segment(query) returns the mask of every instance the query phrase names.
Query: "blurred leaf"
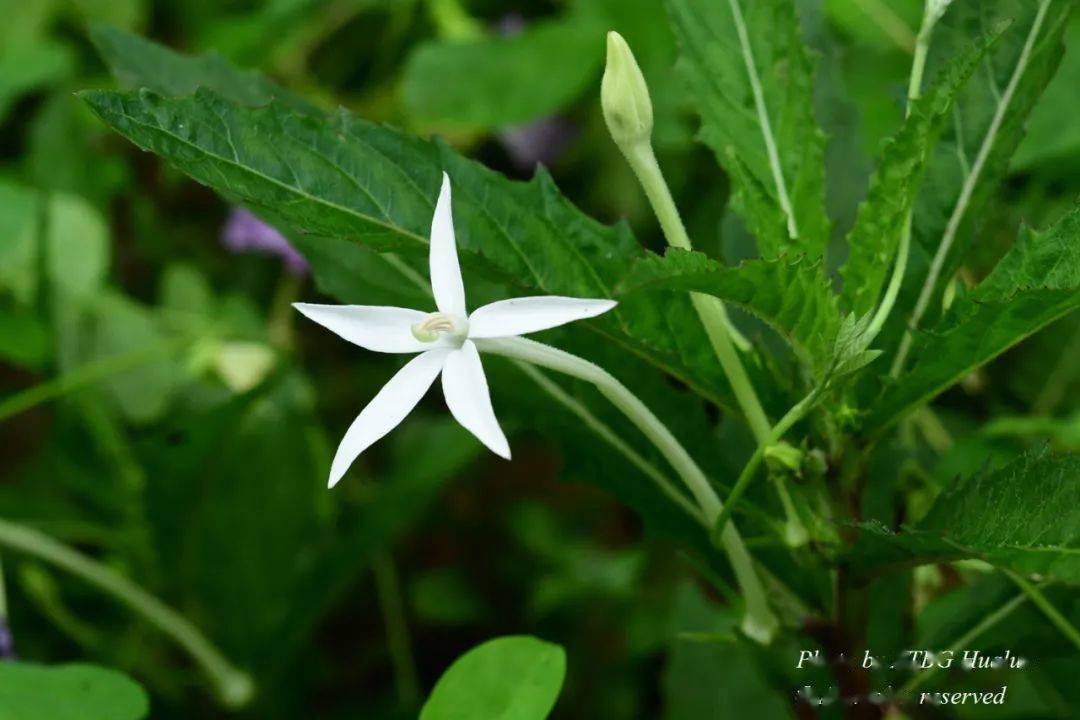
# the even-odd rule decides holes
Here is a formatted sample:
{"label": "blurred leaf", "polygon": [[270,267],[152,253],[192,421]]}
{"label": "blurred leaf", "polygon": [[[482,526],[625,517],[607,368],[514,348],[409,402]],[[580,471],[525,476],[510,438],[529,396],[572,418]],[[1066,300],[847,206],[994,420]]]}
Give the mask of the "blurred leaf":
{"label": "blurred leaf", "polygon": [[177,363],[164,357],[164,350],[173,340],[150,310],[117,293],[105,292],[96,296],[86,308],[92,328],[92,338],[86,354],[79,364],[116,356],[150,351],[154,348],[162,348],[163,360],[149,362],[106,379],[102,385],[126,418],[134,423],[147,423],[157,419],[166,411],[174,393],[183,378],[183,372]]}
{"label": "blurred leaf", "polygon": [[17,662],[1,662],[0,667],[0,717],[4,720],[136,720],[147,717],[149,710],[148,698],[143,690],[125,675],[113,670],[86,664],[73,664],[48,666]]}
{"label": "blurred leaf", "polygon": [[44,101],[30,123],[24,159],[29,180],[42,189],[80,195],[91,201],[98,207],[106,207],[108,201],[122,188],[130,172],[122,157],[101,154],[99,146],[106,134],[91,111],[67,90],[60,89]]}
{"label": "blurred leaf", "polygon": [[488,641],[472,649],[457,659],[438,681],[420,714],[420,720],[544,720],[555,706],[565,675],[565,653],[561,647],[527,636],[507,636]]}
{"label": "blurred leaf", "polygon": [[419,46],[405,66],[402,90],[405,107],[417,119],[486,129],[522,123],[541,118],[565,107],[597,80],[603,53],[603,35],[606,28],[582,13],[572,13],[562,20],[537,22],[513,37],[434,41]]}
{"label": "blurred leaf", "polygon": [[96,209],[83,199],[71,195],[55,194],[50,197],[47,210],[45,243],[46,271],[53,288],[69,296],[86,297],[98,290],[104,284],[110,261],[111,251],[109,231],[104,219]]}
{"label": "blurred leaf", "polygon": [[[680,48],[680,66],[702,119],[701,140],[715,152],[718,160],[736,183],[736,206],[749,228],[757,235],[761,254],[770,258],[789,251],[806,253],[812,258],[823,256],[830,234],[824,199],[824,137],[813,115],[813,61],[802,40],[794,3],[790,0],[668,0],[668,6]],[[751,72],[758,77],[768,123],[763,121],[755,102]],[[778,165],[772,164],[767,147],[767,142],[775,143]],[[753,201],[748,195],[763,192],[768,202]],[[782,205],[786,194],[793,216],[789,219]],[[781,234],[766,228],[788,228]]]}
{"label": "blurred leaf", "polygon": [[939,497],[927,516],[914,527],[895,534],[880,524],[864,524],[858,541],[847,556],[854,567],[867,571],[893,564],[922,564],[974,557],[1024,573],[1080,584],[1080,456],[1055,456],[1044,448],[1024,455],[997,471],[980,474],[959,483]]}
{"label": "blurred leaf", "polygon": [[318,112],[310,103],[273,83],[257,72],[239,70],[218,55],[191,57],[179,54],[136,35],[96,22],[90,28],[90,38],[120,83],[129,88],[147,88],[163,94],[179,96],[192,94],[199,88],[208,88],[240,104],[259,107],[275,100],[295,111]]}
{"label": "blurred leaf", "polygon": [[62,80],[73,72],[75,63],[74,53],[64,44],[45,38],[19,38],[8,43],[0,44],[0,122],[4,119],[11,105],[23,94]]}
{"label": "blurred leaf", "polygon": [[931,152],[951,112],[954,99],[1000,34],[1000,30],[988,36],[984,36],[961,56],[953,59],[922,97],[911,104],[911,113],[895,136],[884,143],[865,200],[860,206],[854,226],[847,236],[849,256],[840,272],[844,279],[843,296],[847,310],[861,316],[873,310],[892,263],[892,259],[921,185],[922,176]]}
{"label": "blurred leaf", "polygon": [[39,275],[38,264],[40,255],[39,230],[41,204],[38,194],[27,188],[0,180],[0,289],[5,289],[20,303],[29,304],[34,300],[37,292]]}
{"label": "blurred leaf", "polygon": [[[458,249],[464,268],[512,286],[515,294],[555,294],[582,297],[610,297],[612,287],[644,252],[623,227],[607,228],[586,217],[561,195],[548,175],[540,171],[531,183],[515,183],[459,156],[443,144],[428,143],[341,112],[331,118],[316,119],[291,113],[278,104],[253,109],[232,105],[210,91],[200,90],[194,97],[169,99],[145,91],[138,93],[87,92],[83,96],[101,117],[138,144],[159,153],[196,179],[249,206],[292,235],[360,240],[375,250],[400,252],[416,261],[427,256],[427,239],[440,172],[446,170],[453,180]],[[704,332],[685,295],[668,293],[639,301],[630,298],[602,319],[588,324],[650,362],[681,379],[714,402],[730,407],[731,391],[709,347]]]}
{"label": "blurred leaf", "polygon": [[1075,90],[1080,83],[1080,15],[1074,12],[1065,31],[1066,49],[1059,68],[1029,116],[1026,127],[1026,134],[1013,157],[1011,167],[1012,171],[1024,171],[1040,164],[1062,159],[1076,160],[1080,153],[1080,98]]}
{"label": "blurred leaf", "polygon": [[477,623],[483,620],[488,609],[479,594],[469,585],[467,580],[458,568],[446,567],[429,570],[415,576],[410,584],[409,592],[413,611],[422,622],[440,625],[461,625]]}
{"label": "blurred leaf", "polygon": [[896,48],[909,53],[914,50],[917,29],[921,19],[922,3],[917,0],[824,0],[824,9],[830,20],[858,41],[885,48]]}
{"label": "blurred leaf", "polygon": [[669,249],[663,257],[651,254],[634,265],[618,287],[620,295],[643,290],[664,288],[707,293],[740,307],[763,320],[790,342],[803,359],[820,368],[829,357],[840,320],[835,297],[821,263],[809,261],[806,257],[747,260],[732,268],[701,253]]}
{"label": "blurred leaf", "polygon": [[674,635],[663,679],[664,701],[663,720],[732,720],[751,717],[780,720],[791,716],[786,698],[770,686],[751,649],[738,641],[721,639],[736,636],[738,619],[731,611],[711,604],[693,584],[686,583],[679,588],[673,611]]}
{"label": "blurred leaf", "polygon": [[1023,230],[1015,245],[998,264],[994,271],[966,297],[956,301],[945,318],[929,332],[919,334],[915,341],[911,370],[886,389],[867,421],[868,430],[879,432],[957,381],[965,375],[1054,320],[1080,306],[1080,209],[1076,209],[1046,231]]}
{"label": "blurred leaf", "polygon": [[0,358],[8,362],[25,367],[38,368],[50,357],[52,347],[49,329],[37,316],[27,311],[0,309]]}

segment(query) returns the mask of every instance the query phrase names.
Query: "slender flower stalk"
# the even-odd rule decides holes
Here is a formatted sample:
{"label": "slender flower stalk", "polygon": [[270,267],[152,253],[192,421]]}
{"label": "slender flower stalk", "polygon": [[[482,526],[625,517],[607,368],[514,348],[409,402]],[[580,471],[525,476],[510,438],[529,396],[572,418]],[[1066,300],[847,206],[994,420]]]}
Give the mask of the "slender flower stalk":
{"label": "slender flower stalk", "polygon": [[[660,224],[669,246],[689,251],[692,246],[679,213],[655,156],[651,142],[653,121],[651,101],[644,78],[628,45],[618,33],[611,31],[608,35],[608,57],[601,89],[602,108],[609,132],[638,179]],[[736,351],[735,342],[746,348],[750,345],[733,326],[721,301],[713,296],[691,292],[691,300],[708,336],[715,353],[730,383],[747,422],[759,443],[768,437],[770,423]]]}
{"label": "slender flower stalk", "polygon": [[[921,96],[923,79],[928,52],[934,28],[951,0],[927,0],[920,28],[916,40],[909,80],[905,110],[905,119],[911,115],[913,105]],[[881,331],[896,302],[906,269],[910,253],[913,208],[908,209],[894,263],[893,271],[885,293],[871,321],[868,331],[871,338],[875,338]]]}
{"label": "slender flower stalk", "polygon": [[107,567],[43,533],[21,525],[0,519],[0,544],[62,568],[115,597],[150,622],[180,645],[198,664],[213,682],[223,704],[236,709],[247,704],[254,695],[255,688],[250,677],[233,666],[224,656],[191,622],[131,581]]}
{"label": "slender flower stalk", "polygon": [[[513,337],[478,340],[476,345],[483,352],[501,355],[568,375],[591,383],[641,431],[673,467],[701,508],[707,522],[713,527],[723,510],[723,506],[706,476],[673,434],[640,400],[612,375],[593,363],[561,350],[524,338]],[[731,563],[745,603],[745,613],[742,628],[746,635],[762,643],[768,643],[779,628],[779,622],[768,606],[764,589],[754,568],[753,561],[734,525],[729,524],[719,536],[719,540]]]}

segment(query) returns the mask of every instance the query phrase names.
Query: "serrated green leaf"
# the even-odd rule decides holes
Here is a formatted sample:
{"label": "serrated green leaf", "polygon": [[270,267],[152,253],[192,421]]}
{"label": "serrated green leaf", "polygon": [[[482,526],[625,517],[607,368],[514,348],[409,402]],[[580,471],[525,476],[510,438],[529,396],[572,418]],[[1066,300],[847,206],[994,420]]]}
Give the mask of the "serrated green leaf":
{"label": "serrated green leaf", "polygon": [[924,519],[912,528],[895,533],[878,524],[864,525],[859,539],[847,556],[857,569],[869,570],[888,564],[920,564],[966,558],[976,558],[1026,574],[1036,574],[1071,583],[1080,583],[1080,456],[1055,456],[1044,448],[1024,455],[994,472],[980,474],[960,483],[939,498]]}
{"label": "serrated green leaf", "polygon": [[1049,323],[1080,306],[1080,209],[1076,209],[1045,232],[1023,231],[1016,244],[999,263],[992,273],[967,296],[956,301],[946,317],[932,330],[917,336],[911,370],[890,387],[873,409],[866,427],[872,432],[878,432],[951,385],[975,368],[987,362]]}
{"label": "serrated green leaf", "polygon": [[120,84],[129,88],[147,88],[165,95],[190,95],[200,87],[210,89],[242,105],[259,106],[276,100],[298,111],[315,113],[320,112],[309,102],[277,85],[258,72],[238,69],[219,55],[189,56],[183,55],[131,33],[100,23],[94,23],[89,32],[90,38]]}
{"label": "serrated green leaf", "polygon": [[148,698],[142,688],[126,676],[116,671],[88,664],[73,664],[49,666],[18,662],[2,662],[0,666],[0,720],[123,720],[139,720],[147,716],[149,709]]}
{"label": "serrated green leaf", "polygon": [[[510,293],[606,297],[634,260],[645,254],[623,226],[606,227],[588,218],[562,197],[549,176],[541,171],[530,183],[514,182],[457,155],[444,144],[427,142],[344,113],[322,118],[293,113],[276,102],[261,108],[240,107],[202,88],[192,97],[167,99],[146,90],[137,93],[89,92],[82,95],[101,118],[139,145],[161,155],[200,182],[249,207],[294,237],[307,237],[312,243],[328,237],[362,243],[376,251],[393,251],[420,263],[426,258],[428,232],[441,170],[452,176],[458,247],[464,269],[511,287]],[[685,294],[669,293],[646,302],[630,301],[591,326],[637,355],[680,379],[714,402],[731,408],[731,393]],[[479,304],[473,292],[470,304]]]}
{"label": "serrated green leaf", "polygon": [[432,42],[422,45],[413,53],[404,69],[402,92],[406,108],[419,119],[487,129],[535,120],[560,109],[582,94],[597,78],[603,55],[602,39],[605,28],[585,14],[576,13],[563,19],[538,23],[509,38],[483,38],[471,41],[449,40]]}
{"label": "serrated green leaf", "polygon": [[871,178],[866,200],[860,204],[855,224],[847,237],[849,256],[840,272],[844,279],[842,298],[846,309],[861,316],[873,309],[891,265],[891,261],[920,187],[923,173],[933,147],[951,115],[954,99],[1004,29],[983,37],[958,58],[953,59],[922,97],[911,104],[911,112],[898,132],[883,144],[874,174]]}
{"label": "serrated green leaf", "polygon": [[[966,85],[953,104],[952,127],[938,144],[927,167],[923,185],[915,206],[912,266],[922,281],[929,259],[948,236],[953,237],[931,304],[931,312],[921,325],[930,327],[943,290],[959,265],[981,224],[982,209],[1007,172],[1010,159],[1022,138],[1027,117],[1058,66],[1063,52],[1062,35],[1073,2],[1054,1],[1003,0],[993,3],[953,2],[935,29],[931,66],[962,53],[976,39],[1001,20],[1012,20],[1008,29],[985,57],[972,82]],[[903,295],[898,310],[910,310],[920,286],[918,282]],[[1031,44],[1026,63],[1020,63],[1027,43]],[[1037,25],[1043,4],[1048,8]]]}
{"label": "serrated green leaf", "polygon": [[420,714],[420,720],[544,720],[554,707],[565,676],[565,653],[561,647],[527,636],[508,636],[489,641],[474,648],[457,659],[438,681]]}
{"label": "serrated green leaf", "polygon": [[617,288],[621,296],[645,290],[673,289],[706,293],[738,306],[759,317],[786,338],[802,358],[816,368],[822,368],[831,356],[840,318],[835,298],[820,262],[808,260],[804,257],[748,260],[733,268],[700,253],[669,249],[662,258],[651,253],[636,264]]}
{"label": "serrated green leaf", "polygon": [[[667,0],[667,5],[681,50],[679,63],[702,121],[701,140],[714,150],[718,160],[736,182],[737,208],[750,226],[785,227],[788,232],[782,243],[771,234],[758,237],[761,254],[769,258],[794,249],[815,258],[823,255],[830,235],[824,200],[824,137],[813,115],[813,63],[802,41],[794,4],[789,0]],[[739,181],[742,171],[731,159],[732,149],[761,188],[767,189],[768,205],[746,195],[755,191]],[[760,81],[767,124],[757,108],[752,83]],[[777,162],[771,162],[767,141],[775,145]],[[791,218],[783,207],[785,196],[790,201]]]}

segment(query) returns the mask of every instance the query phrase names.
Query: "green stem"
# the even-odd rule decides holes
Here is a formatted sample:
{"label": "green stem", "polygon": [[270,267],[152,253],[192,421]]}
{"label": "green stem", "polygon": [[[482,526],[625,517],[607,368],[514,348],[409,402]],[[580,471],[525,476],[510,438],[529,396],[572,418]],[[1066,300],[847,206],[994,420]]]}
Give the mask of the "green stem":
{"label": "green stem", "polygon": [[388,645],[390,651],[396,689],[401,705],[406,708],[416,708],[419,704],[420,695],[418,681],[398,575],[391,556],[386,552],[380,552],[373,555],[372,566],[378,598],[384,621]]}
{"label": "green stem", "polygon": [[1076,647],[1080,650],[1080,632],[1069,621],[1045,596],[1039,588],[1029,582],[1019,574],[1007,569],[1001,569],[1044,614]]}
{"label": "green stem", "polygon": [[[733,344],[732,336],[740,338],[740,344],[748,343],[734,328],[721,301],[716,297],[699,293],[691,293],[691,300],[708,336],[717,357],[731,385],[737,400],[756,439],[760,442],[768,436],[770,424]],[[644,142],[620,148],[642,186],[670,246],[688,251],[693,249],[672,196],[655,157],[651,144]]]}
{"label": "green stem", "polygon": [[826,383],[822,382],[788,411],[768,434],[764,441],[759,444],[743,469],[725,502],[723,508],[714,525],[714,535],[725,530],[734,508],[745,492],[764,456],[765,451],[780,440],[789,429],[806,415],[824,391]]}
{"label": "green stem", "polygon": [[173,339],[144,347],[125,353],[114,355],[77,367],[65,374],[15,394],[0,402],[0,422],[45,402],[58,398],[92,384],[158,359],[187,344],[188,340]]}
{"label": "green stem", "polygon": [[253,682],[247,674],[233,667],[217,648],[188,620],[134,583],[98,562],[38,531],[0,518],[0,544],[55,565],[79,577],[118,599],[174,640],[199,664],[214,684],[224,705],[236,708],[246,705],[254,694]]}
{"label": "green stem", "polygon": [[[890,281],[888,286],[868,329],[869,337],[874,338],[879,334],[894,306],[902,283],[909,257],[912,234],[912,209],[908,208],[906,215]],[[915,47],[907,92],[907,100],[905,110],[905,118],[910,116],[913,104],[921,97],[921,90],[927,57],[933,30],[938,18],[932,14],[927,6],[920,29],[915,41]]]}
{"label": "green stem", "polygon": [[675,487],[667,477],[598,418],[583,404],[571,396],[534,366],[524,362],[516,361],[518,368],[540,386],[546,392],[576,415],[588,427],[627,459],[634,466],[653,481],[662,492],[688,514],[701,526],[708,527],[700,509]]}
{"label": "green stem", "polygon": [[[1008,616],[1017,608],[1025,602],[1027,598],[1023,593],[1010,600],[992,613],[983,618],[980,622],[950,645],[946,650],[955,653],[971,646],[973,642],[985,632]],[[900,688],[898,695],[902,697],[909,695],[938,672],[941,668],[936,664],[925,670],[917,672]]]}
{"label": "green stem", "polygon": [[[630,391],[612,375],[593,363],[561,350],[524,338],[476,339],[478,349],[553,370],[591,383],[645,435],[678,473],[692,494],[709,524],[713,526],[723,507],[709,480],[668,428]],[[730,524],[720,535],[720,542],[731,563],[746,606],[742,629],[750,637],[762,643],[768,643],[776,633],[779,623],[767,604],[763,587],[755,571],[752,559],[734,525]]]}

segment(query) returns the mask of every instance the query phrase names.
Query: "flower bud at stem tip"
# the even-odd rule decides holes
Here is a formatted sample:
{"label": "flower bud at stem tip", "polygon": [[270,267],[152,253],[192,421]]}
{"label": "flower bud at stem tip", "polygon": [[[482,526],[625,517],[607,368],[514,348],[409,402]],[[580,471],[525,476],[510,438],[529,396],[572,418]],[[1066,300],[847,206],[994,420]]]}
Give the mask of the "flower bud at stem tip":
{"label": "flower bud at stem tip", "polygon": [[651,101],[644,77],[627,43],[619,33],[611,30],[607,35],[607,60],[601,86],[601,103],[606,124],[613,139],[621,148],[649,142],[653,126],[653,114]]}

